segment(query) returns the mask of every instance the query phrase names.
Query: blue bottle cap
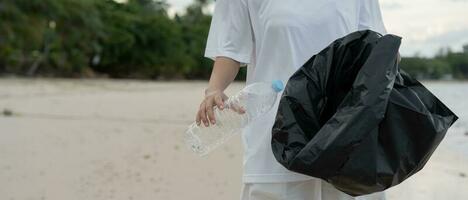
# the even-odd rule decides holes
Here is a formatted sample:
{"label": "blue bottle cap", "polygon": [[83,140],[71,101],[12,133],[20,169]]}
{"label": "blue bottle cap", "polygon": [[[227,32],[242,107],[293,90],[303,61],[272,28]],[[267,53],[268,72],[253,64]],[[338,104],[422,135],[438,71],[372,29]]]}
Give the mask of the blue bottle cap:
{"label": "blue bottle cap", "polygon": [[279,92],[283,90],[284,88],[283,82],[280,80],[274,80],[272,83],[272,88],[273,88],[275,92]]}

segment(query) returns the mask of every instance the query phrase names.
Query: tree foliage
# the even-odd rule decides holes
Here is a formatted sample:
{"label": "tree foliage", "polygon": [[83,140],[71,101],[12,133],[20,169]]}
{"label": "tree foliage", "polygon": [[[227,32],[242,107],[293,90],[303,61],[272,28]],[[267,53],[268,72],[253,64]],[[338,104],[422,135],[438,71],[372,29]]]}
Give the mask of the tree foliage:
{"label": "tree foliage", "polygon": [[[118,78],[169,79],[173,78],[206,79],[210,76],[212,61],[204,57],[205,44],[212,16],[204,14],[203,10],[211,0],[197,0],[187,8],[185,13],[170,17],[167,12],[169,6],[165,0],[129,0],[125,3],[118,3],[112,0],[1,0],[0,5],[0,58],[0,74],[11,74],[31,76],[48,76],[75,77],[101,75]],[[463,53],[443,52],[433,58],[408,57],[403,59],[401,65],[405,70],[419,78],[437,79],[451,75],[456,78],[468,78],[468,45]],[[245,79],[245,68],[242,68],[238,79]]]}
{"label": "tree foliage", "polygon": [[125,3],[120,3],[110,0],[5,0],[0,3],[0,16],[2,20],[0,27],[0,73],[10,73],[22,75],[79,76],[86,75],[90,72],[95,72],[113,77],[150,78],[205,78],[209,72],[211,63],[208,59],[203,58],[203,52],[211,17],[200,11],[207,1],[198,1],[187,9],[187,14],[170,19],[167,13],[168,6],[165,1],[143,0],[130,0]]}
{"label": "tree foliage", "polygon": [[410,74],[414,76],[419,79],[450,79],[454,78],[459,79],[468,79],[468,47],[462,52],[451,52],[450,50],[445,52],[441,50],[434,58],[425,58],[416,56],[414,57],[407,57],[403,58],[400,64],[402,68]]}

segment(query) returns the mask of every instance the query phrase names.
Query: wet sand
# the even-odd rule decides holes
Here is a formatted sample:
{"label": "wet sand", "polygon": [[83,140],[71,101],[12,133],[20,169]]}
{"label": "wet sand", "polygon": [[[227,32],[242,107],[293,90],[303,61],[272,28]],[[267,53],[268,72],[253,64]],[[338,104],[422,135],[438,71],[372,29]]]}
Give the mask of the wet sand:
{"label": "wet sand", "polygon": [[[35,199],[60,200],[96,200],[100,199],[133,200],[180,200],[184,199],[201,200],[238,200],[241,186],[242,148],[239,136],[235,137],[216,151],[204,158],[199,158],[188,150],[181,141],[183,131],[192,122],[206,82],[169,82],[93,80],[41,79],[0,79],[0,129],[0,199],[11,200]],[[454,200],[468,199],[468,133],[466,117],[468,113],[468,106],[455,97],[455,100],[441,99],[459,113],[462,119],[449,131],[448,135],[423,170],[403,183],[387,191],[388,199],[449,199]],[[458,83],[454,86],[449,83],[429,84],[443,95],[451,94],[458,95],[459,89],[451,93],[446,89],[457,87],[468,88],[468,83]],[[231,94],[243,87],[243,83],[236,83],[229,87],[227,94]]]}

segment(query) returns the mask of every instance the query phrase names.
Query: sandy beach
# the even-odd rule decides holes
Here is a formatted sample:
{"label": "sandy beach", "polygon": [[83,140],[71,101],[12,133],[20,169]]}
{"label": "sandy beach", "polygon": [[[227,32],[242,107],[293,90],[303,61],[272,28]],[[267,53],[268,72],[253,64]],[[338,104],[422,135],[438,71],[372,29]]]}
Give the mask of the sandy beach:
{"label": "sandy beach", "polygon": [[[27,79],[5,78],[0,80],[0,119],[0,200],[99,200],[104,199],[127,200],[237,200],[241,189],[242,156],[242,148],[239,135],[206,157],[200,158],[188,150],[183,144],[182,135],[187,126],[192,123],[206,83],[201,81],[163,82],[124,80],[52,79]],[[442,199],[459,200],[468,199],[468,102],[468,82],[427,82],[426,86],[461,117],[451,129],[424,169],[401,184],[387,190],[387,197],[391,200],[407,199],[412,200],[437,200]],[[235,83],[229,87],[227,93],[232,94],[243,87],[243,83]]]}

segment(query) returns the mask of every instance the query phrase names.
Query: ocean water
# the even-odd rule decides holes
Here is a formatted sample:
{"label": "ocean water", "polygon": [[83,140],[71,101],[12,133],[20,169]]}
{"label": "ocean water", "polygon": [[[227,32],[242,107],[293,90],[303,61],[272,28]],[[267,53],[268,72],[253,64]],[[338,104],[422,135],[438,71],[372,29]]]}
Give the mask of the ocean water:
{"label": "ocean water", "polygon": [[422,81],[420,82],[428,89],[438,98],[460,118],[452,125],[452,126],[448,131],[446,136],[441,144],[441,146],[455,150],[461,152],[468,157],[468,82],[457,81],[455,82],[446,82],[430,81],[426,82]]}

